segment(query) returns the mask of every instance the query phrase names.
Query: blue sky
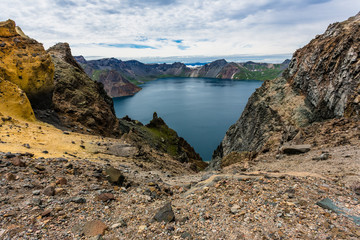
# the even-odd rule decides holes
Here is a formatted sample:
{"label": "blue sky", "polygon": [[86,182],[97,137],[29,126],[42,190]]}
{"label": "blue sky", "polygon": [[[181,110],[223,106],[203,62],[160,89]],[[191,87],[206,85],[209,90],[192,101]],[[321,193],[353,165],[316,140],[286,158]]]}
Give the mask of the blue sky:
{"label": "blue sky", "polygon": [[317,34],[323,33],[329,24],[338,21],[342,21],[358,13],[360,9],[360,1],[352,0],[307,0],[303,1],[293,0],[202,0],[52,0],[2,0],[0,12],[1,20],[14,19],[26,34],[43,43],[46,49],[58,42],[69,42],[74,55],[83,55],[89,58],[114,57],[122,59],[165,59],[170,59],[195,61],[205,56],[209,59],[230,56],[236,59],[242,56],[267,56],[290,56],[297,49],[305,45]]}

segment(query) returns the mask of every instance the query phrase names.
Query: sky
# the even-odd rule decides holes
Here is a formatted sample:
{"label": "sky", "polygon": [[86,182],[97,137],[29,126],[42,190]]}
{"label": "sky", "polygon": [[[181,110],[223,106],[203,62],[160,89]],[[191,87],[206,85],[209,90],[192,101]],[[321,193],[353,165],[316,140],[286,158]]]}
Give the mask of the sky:
{"label": "sky", "polygon": [[146,62],[168,62],[177,61],[186,62],[207,61],[222,58],[233,61],[240,61],[246,59],[279,62],[290,57],[295,50],[305,45],[318,34],[322,34],[330,23],[344,20],[358,13],[360,9],[360,0],[354,0],[206,0],[49,0],[1,0],[0,21],[11,19],[29,36],[44,44],[45,49],[59,42],[69,42],[73,55],[82,55],[87,59],[95,59],[107,57],[114,57],[125,60],[132,59],[142,60]]}

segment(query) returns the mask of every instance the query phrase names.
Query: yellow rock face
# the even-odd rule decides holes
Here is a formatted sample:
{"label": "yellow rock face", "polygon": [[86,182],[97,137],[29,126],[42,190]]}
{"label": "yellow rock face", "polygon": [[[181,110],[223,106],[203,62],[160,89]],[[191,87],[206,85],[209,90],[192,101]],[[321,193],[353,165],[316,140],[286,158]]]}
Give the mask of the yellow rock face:
{"label": "yellow rock face", "polygon": [[5,116],[10,116],[14,118],[21,119],[29,121],[35,121],[35,117],[30,103],[25,93],[16,85],[8,81],[4,80],[0,78],[0,115]]}
{"label": "yellow rock face", "polygon": [[23,90],[24,90],[31,102],[33,103],[33,99],[37,100],[46,95],[51,95],[54,85],[53,79],[54,71],[54,65],[49,54],[47,54],[42,45],[35,40],[28,37],[22,32],[20,28],[16,27],[14,21],[9,20],[5,22],[0,22],[0,77],[17,85]]}

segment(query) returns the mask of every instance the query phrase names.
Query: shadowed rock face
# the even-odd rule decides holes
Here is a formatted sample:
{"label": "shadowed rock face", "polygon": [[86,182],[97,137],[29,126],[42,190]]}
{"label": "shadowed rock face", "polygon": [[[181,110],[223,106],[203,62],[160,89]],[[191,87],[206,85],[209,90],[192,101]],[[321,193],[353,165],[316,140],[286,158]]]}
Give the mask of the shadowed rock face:
{"label": "shadowed rock face", "polygon": [[117,128],[118,126],[118,122],[115,116],[112,100],[105,92],[101,83],[96,82],[89,78],[84,71],[71,55],[71,51],[69,45],[66,43],[59,43],[47,50],[49,54],[50,54],[55,65],[55,73],[54,78],[55,86],[53,96],[53,102],[54,108],[58,114],[62,117],[62,121],[67,125],[88,128],[100,134],[108,136],[119,135]]}
{"label": "shadowed rock face", "polygon": [[359,117],[360,109],[360,13],[344,22],[331,24],[324,34],[318,36],[307,45],[295,52],[289,66],[284,72],[282,77],[269,81],[265,81],[261,87],[251,96],[239,120],[229,128],[219,147],[214,151],[213,159],[210,165],[215,168],[220,168],[222,158],[232,152],[259,152],[279,149],[280,145],[291,140],[299,133],[301,128],[315,122],[338,117]]}
{"label": "shadowed rock face", "polygon": [[1,61],[0,68],[0,77],[15,84],[25,92],[31,103],[34,108],[43,108],[51,104],[51,96],[54,85],[53,83],[54,65],[51,60],[51,57],[47,54],[42,45],[35,40],[28,37],[23,33],[19,27],[16,27],[15,22],[11,20],[8,20],[4,22],[0,22],[0,57]]}

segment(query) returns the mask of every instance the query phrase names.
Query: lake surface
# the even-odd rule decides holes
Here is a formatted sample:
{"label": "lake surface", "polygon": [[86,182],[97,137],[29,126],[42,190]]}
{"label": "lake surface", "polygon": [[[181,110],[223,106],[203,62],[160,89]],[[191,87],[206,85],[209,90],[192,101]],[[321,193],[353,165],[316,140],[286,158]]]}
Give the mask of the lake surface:
{"label": "lake surface", "polygon": [[210,161],[213,152],[216,148],[223,138],[228,128],[238,120],[249,98],[256,88],[261,87],[262,81],[255,80],[239,81],[217,79],[197,78],[166,78],[148,82],[140,87],[144,88],[134,96],[128,97],[114,98],[114,105],[117,117],[121,118],[127,115],[131,118],[146,124],[152,119],[153,112],[157,112],[158,116],[164,119],[168,126],[173,129],[182,137],[190,143],[201,156],[204,161]]}

